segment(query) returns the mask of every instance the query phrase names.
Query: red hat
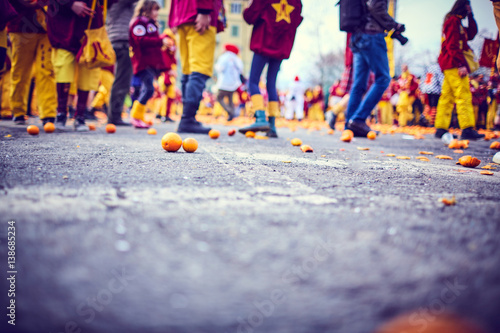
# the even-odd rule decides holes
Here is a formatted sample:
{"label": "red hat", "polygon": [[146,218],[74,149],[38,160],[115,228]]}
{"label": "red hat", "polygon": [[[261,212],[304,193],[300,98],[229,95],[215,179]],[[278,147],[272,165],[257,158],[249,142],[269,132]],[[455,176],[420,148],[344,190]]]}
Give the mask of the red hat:
{"label": "red hat", "polygon": [[294,80],[297,81],[299,81],[299,77],[297,75]]}
{"label": "red hat", "polygon": [[226,51],[228,51],[232,52],[237,55],[239,54],[239,49],[236,45],[232,44],[225,44],[224,47]]}

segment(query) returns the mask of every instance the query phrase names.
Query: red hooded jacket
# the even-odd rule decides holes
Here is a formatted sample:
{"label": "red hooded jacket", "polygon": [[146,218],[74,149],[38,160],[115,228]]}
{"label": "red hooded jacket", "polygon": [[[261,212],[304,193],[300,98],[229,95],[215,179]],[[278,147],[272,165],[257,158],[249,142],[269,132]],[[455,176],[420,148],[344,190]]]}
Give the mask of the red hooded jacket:
{"label": "red hooded jacket", "polygon": [[468,40],[472,40],[476,35],[478,30],[476,22],[472,14],[468,16],[469,28],[464,28],[461,23],[462,18],[456,15],[451,15],[445,22],[443,26],[443,32],[441,50],[438,61],[442,71],[454,68],[466,67],[468,68],[467,62],[464,57],[463,52],[470,49],[467,43]]}
{"label": "red hooded jacket", "polygon": [[302,4],[300,0],[261,0],[259,1],[253,1],[249,7],[244,10],[243,17],[247,23],[254,26],[252,33],[250,44],[250,49],[255,52],[266,56],[278,59],[288,59],[290,55],[293,45],[297,28],[301,23],[303,19],[301,15],[302,8]]}
{"label": "red hooded jacket", "polygon": [[136,74],[146,69],[150,68],[156,70],[159,75],[159,72],[169,69],[167,67],[162,49],[163,44],[162,39],[158,32],[158,28],[154,20],[142,16],[132,19],[129,30],[129,40],[132,51],[132,55],[131,59],[133,68],[133,73]]}

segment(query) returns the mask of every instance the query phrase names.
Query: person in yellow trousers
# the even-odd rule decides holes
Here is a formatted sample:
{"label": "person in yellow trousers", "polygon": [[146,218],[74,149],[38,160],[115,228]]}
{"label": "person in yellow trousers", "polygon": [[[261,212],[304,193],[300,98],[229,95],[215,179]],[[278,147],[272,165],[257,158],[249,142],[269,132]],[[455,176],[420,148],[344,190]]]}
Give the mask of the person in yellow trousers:
{"label": "person in yellow trousers", "polygon": [[388,86],[377,105],[379,117],[378,118],[378,123],[386,125],[393,125],[393,116],[394,110],[393,106],[390,101],[392,96],[391,92],[393,91],[394,81],[391,81],[390,85]]}
{"label": "person in yellow trousers", "polygon": [[57,106],[56,87],[54,71],[51,58],[52,48],[47,34],[44,9],[36,2],[10,1],[19,15],[8,23],[7,27],[12,45],[11,92],[10,98],[14,116],[14,123],[24,125],[28,107],[27,102],[33,67],[35,74],[35,90],[39,106],[40,118],[44,124],[48,122],[55,122]]}
{"label": "person in yellow trousers", "polygon": [[[81,47],[81,41],[92,17],[90,29],[96,29],[103,26],[103,19],[102,6],[98,4],[95,11],[92,11],[92,0],[75,1],[62,3],[56,0],[49,0],[47,20],[49,39],[53,47],[52,58],[56,78],[57,106],[56,129],[65,130],[69,92],[71,83],[77,78],[77,102],[75,114],[74,130],[80,132],[89,130],[85,123],[85,114],[87,107],[89,92],[98,89],[100,68],[90,69],[78,62],[76,56]],[[70,25],[74,29],[67,29]]]}
{"label": "person in yellow trousers", "polygon": [[322,88],[318,85],[313,89],[312,93],[311,106],[309,110],[308,117],[309,120],[318,121],[324,121],[324,96]]}
{"label": "person in yellow trousers", "polygon": [[88,115],[87,119],[96,119],[95,114],[95,110],[102,109],[107,114],[108,107],[110,99],[111,90],[115,76],[114,75],[114,66],[109,66],[101,68],[100,79],[100,84],[97,92],[91,103],[91,108]]}
{"label": "person in yellow trousers", "polygon": [[[464,52],[470,49],[467,43],[468,40],[472,40],[477,33],[477,24],[473,15],[469,0],[457,0],[454,4],[451,10],[445,17],[442,33],[441,51],[438,58],[438,62],[444,75],[444,78],[440,98],[438,103],[435,124],[436,131],[435,137],[440,138],[447,133],[451,122],[452,112],[456,103],[457,114],[459,125],[462,130],[461,139],[474,139],[484,138],[484,135],[478,133],[474,130],[475,122],[468,74],[470,74],[470,68],[464,55]],[[466,29],[462,24],[462,20],[467,17],[469,26]]]}
{"label": "person in yellow trousers", "polygon": [[12,113],[10,101],[11,79],[11,74],[10,70],[11,66],[9,55],[7,50],[7,53],[4,62],[3,68],[0,68],[0,118],[3,119],[8,120],[12,119]]}
{"label": "person in yellow trousers", "polygon": [[407,65],[403,63],[402,68],[402,73],[398,81],[400,89],[399,92],[399,97],[397,105],[396,110],[399,115],[398,122],[400,126],[406,126],[408,122],[414,118],[412,106],[415,100],[416,96],[416,91],[418,88],[418,84],[416,80],[414,75],[410,73]]}

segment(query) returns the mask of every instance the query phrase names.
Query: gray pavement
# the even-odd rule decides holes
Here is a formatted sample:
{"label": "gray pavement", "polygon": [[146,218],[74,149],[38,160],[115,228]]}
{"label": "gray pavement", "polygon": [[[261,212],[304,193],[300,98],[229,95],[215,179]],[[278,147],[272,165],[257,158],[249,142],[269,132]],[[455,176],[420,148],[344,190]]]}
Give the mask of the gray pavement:
{"label": "gray pavement", "polygon": [[[8,325],[4,309],[0,321],[0,332],[277,332],[335,332],[368,333],[398,314],[408,313],[408,322],[418,329],[442,312],[452,312],[480,323],[489,333],[500,332],[500,168],[491,176],[479,175],[480,168],[470,170],[454,164],[461,155],[473,155],[482,160],[481,167],[490,162],[494,153],[486,141],[472,142],[464,154],[457,154],[429,135],[423,140],[405,140],[401,134],[381,136],[374,141],[359,138],[350,143],[339,142],[340,133],[279,129],[279,140],[252,140],[241,135],[227,136],[228,127],[217,125],[223,135],[217,140],[194,134],[200,147],[195,154],[164,152],[160,143],[162,134],[176,129],[176,124],[157,124],[158,136],[147,135],[145,131],[119,128],[116,134],[106,134],[102,126],[95,132],[28,135],[24,129],[0,121],[0,235],[1,309],[7,308],[7,221],[16,221],[16,326]],[[430,163],[414,160],[420,150],[453,156],[453,161],[439,160],[429,155]],[[314,153],[304,154],[287,140],[296,137],[313,146]],[[439,199],[456,196],[456,206],[444,206]],[[410,156],[412,160],[398,160],[385,153]],[[356,147],[368,147],[370,151],[360,151]]]}

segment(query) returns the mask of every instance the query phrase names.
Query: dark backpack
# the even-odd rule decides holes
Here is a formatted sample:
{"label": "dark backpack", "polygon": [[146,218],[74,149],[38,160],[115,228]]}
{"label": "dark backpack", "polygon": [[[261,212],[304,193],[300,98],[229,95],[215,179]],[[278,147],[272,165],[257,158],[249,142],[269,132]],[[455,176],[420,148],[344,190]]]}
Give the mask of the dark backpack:
{"label": "dark backpack", "polygon": [[346,32],[352,33],[361,31],[367,22],[369,11],[367,5],[367,0],[339,0],[338,4],[339,6],[340,26],[340,30]]}

